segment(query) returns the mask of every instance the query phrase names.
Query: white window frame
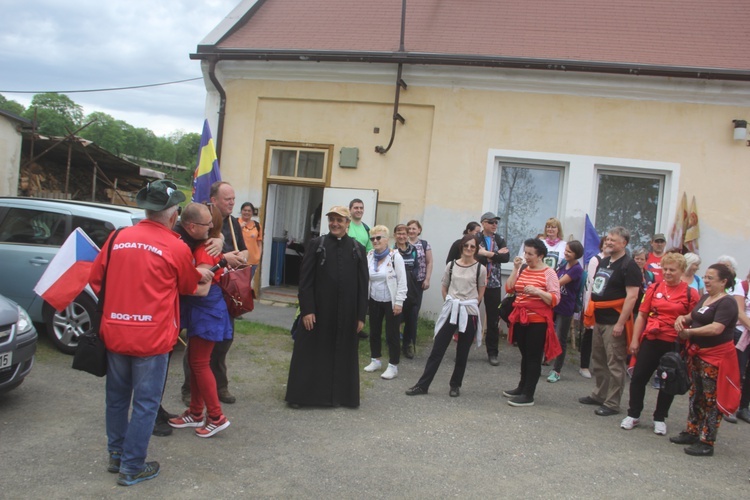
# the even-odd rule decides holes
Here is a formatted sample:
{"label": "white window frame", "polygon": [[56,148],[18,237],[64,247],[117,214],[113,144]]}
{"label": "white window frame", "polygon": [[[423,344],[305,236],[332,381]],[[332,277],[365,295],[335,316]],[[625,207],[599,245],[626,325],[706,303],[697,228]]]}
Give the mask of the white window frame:
{"label": "white window frame", "polygon": [[[596,193],[598,189],[598,172],[602,172],[663,177],[662,199],[657,222],[657,231],[667,233],[674,219],[679,196],[679,185],[681,165],[678,163],[626,158],[586,155],[574,155],[561,153],[517,150],[489,149],[487,153],[482,211],[496,211],[499,204],[499,194],[501,179],[501,164],[550,165],[564,168],[559,216],[567,235],[572,233],[578,238],[582,238],[587,213],[595,224],[596,200]],[[513,253],[516,249],[508,249]]]}

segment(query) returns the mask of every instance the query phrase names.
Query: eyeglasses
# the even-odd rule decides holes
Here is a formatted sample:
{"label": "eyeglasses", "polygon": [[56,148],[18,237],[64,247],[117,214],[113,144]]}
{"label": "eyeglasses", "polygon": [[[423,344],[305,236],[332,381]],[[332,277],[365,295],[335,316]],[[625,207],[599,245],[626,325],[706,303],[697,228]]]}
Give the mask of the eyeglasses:
{"label": "eyeglasses", "polygon": [[213,226],[213,221],[211,221],[207,223],[193,222],[193,224],[194,224],[202,226],[207,227]]}
{"label": "eyeglasses", "polygon": [[486,220],[485,223],[492,225],[496,225],[498,224],[498,220]]}
{"label": "eyeglasses", "polygon": [[379,241],[384,237],[380,235],[377,236],[374,236],[369,238],[371,242],[374,242]]}
{"label": "eyeglasses", "polygon": [[464,244],[463,247],[469,249],[475,249],[476,247],[476,245],[466,244]]}

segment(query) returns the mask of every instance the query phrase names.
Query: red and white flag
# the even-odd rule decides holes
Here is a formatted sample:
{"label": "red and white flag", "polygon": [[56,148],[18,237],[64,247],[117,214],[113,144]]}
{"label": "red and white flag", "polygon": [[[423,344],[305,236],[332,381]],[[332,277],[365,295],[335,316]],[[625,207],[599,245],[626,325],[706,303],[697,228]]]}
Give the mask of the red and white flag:
{"label": "red and white flag", "polygon": [[52,260],[33,290],[58,311],[64,310],[83,290],[88,282],[91,268],[95,259],[100,251],[97,245],[80,228],[76,228],[65,241],[58,252]]}

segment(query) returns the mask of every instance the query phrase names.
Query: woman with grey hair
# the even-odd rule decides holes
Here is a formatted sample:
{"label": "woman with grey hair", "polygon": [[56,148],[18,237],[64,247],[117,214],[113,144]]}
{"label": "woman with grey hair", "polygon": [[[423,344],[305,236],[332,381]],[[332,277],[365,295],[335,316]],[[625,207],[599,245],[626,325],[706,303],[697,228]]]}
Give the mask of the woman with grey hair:
{"label": "woman with grey hair", "polygon": [[695,289],[699,292],[699,296],[705,294],[705,286],[703,280],[697,273],[701,263],[701,259],[696,253],[689,252],[684,255],[687,264],[687,268],[682,277],[682,280],[686,282],[691,287]]}

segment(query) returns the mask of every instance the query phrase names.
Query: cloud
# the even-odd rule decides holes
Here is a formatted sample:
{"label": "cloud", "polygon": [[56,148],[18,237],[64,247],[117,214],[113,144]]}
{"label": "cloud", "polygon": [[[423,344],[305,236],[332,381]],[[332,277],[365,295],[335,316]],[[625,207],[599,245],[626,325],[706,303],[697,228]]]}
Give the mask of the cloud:
{"label": "cloud", "polygon": [[[201,40],[238,4],[239,0],[188,1],[182,0],[77,0],[73,3],[48,0],[2,0],[5,27],[0,33],[0,58],[3,62],[3,75],[0,81],[0,90],[56,91],[131,86],[201,77],[200,62],[188,59]],[[104,111],[135,126],[152,128],[159,136],[193,123],[188,131],[200,132],[204,113],[205,88],[202,81],[146,89],[67,95],[84,107],[85,112]],[[5,93],[6,97],[28,105],[32,95]]]}

